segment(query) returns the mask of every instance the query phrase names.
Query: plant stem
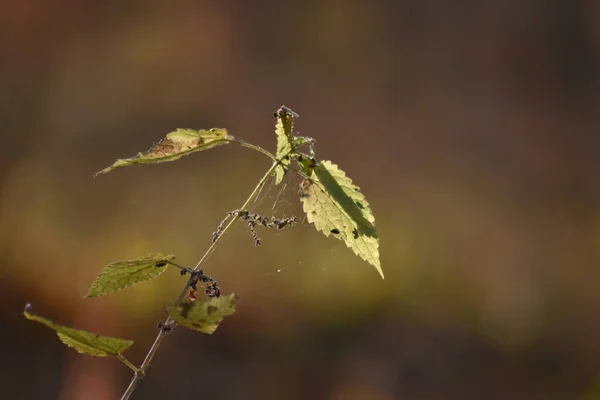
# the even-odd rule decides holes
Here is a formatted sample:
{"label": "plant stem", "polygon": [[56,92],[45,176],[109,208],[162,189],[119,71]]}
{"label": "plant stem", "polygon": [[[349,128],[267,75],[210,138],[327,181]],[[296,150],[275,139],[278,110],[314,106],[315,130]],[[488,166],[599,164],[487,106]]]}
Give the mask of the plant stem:
{"label": "plant stem", "polygon": [[206,261],[212,252],[216,247],[219,241],[227,231],[240,217],[241,212],[246,211],[250,204],[256,197],[262,188],[266,183],[269,177],[273,172],[278,165],[278,162],[274,162],[272,165],[259,182],[243,205],[239,209],[240,212],[236,213],[225,227],[218,238],[212,244],[197,264],[193,269],[196,270],[200,269],[201,267]]}
{"label": "plant stem", "polygon": [[122,396],[120,400],[124,400],[128,399],[136,388],[140,380],[144,377],[146,370],[150,364],[162,341],[168,332],[164,329],[160,329],[159,333],[147,354],[139,369],[135,372],[133,377],[128,387]]}
{"label": "plant stem", "polygon": [[[134,375],[128,387],[122,396],[120,400],[126,400],[130,398],[140,380],[143,378],[164,337],[175,328],[174,321],[169,315],[164,324],[168,326],[173,326],[169,329],[160,329],[156,338],[139,368],[135,368],[128,360],[126,365],[135,371]],[[259,182],[240,209],[241,211],[245,211],[258,195],[272,173],[273,173],[280,162],[275,161]],[[215,249],[219,241],[224,235],[239,218],[239,213],[232,218],[222,231],[220,236],[214,241],[193,269],[195,271],[199,270]],[[191,280],[190,276],[176,303],[180,304],[185,296],[190,286]],[[260,150],[259,147],[251,145],[245,147],[253,146]],[[124,356],[123,359],[119,358],[124,363]],[[268,153],[266,150],[264,153]]]}
{"label": "plant stem", "polygon": [[180,265],[171,261],[166,260],[166,264],[167,263],[178,268],[182,270],[187,270],[187,268]]}
{"label": "plant stem", "polygon": [[130,361],[120,354],[118,354],[117,357],[121,362],[131,369],[132,369],[133,372],[136,373],[139,371],[138,368],[133,365]]}
{"label": "plant stem", "polygon": [[272,160],[276,162],[278,161],[275,155],[274,155],[270,152],[260,147],[246,142],[240,139],[228,139],[226,140],[232,143],[236,143],[242,146],[264,154]]}

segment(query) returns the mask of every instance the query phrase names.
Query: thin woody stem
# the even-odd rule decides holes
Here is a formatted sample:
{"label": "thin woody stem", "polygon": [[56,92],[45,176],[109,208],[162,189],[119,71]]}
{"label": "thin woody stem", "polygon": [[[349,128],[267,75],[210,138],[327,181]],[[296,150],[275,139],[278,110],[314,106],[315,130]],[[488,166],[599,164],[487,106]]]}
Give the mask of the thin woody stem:
{"label": "thin woody stem", "polygon": [[[140,381],[144,376],[148,367],[149,366],[165,336],[175,328],[174,320],[169,316],[163,325],[170,329],[161,328],[140,367],[136,369],[128,387],[121,398],[121,400],[128,400]],[[198,271],[204,264],[216,248],[220,240],[225,234],[239,218],[239,213],[236,213],[229,222],[223,229],[221,233],[214,241],[193,269],[193,271]],[[280,164],[276,159],[269,169],[261,179],[248,198],[239,210],[245,211],[258,195],[270,176]],[[193,274],[188,280],[177,301],[176,304],[180,304],[185,296],[192,282]],[[246,147],[252,148],[265,154],[270,156],[270,158],[275,159],[272,154],[256,146],[239,141],[235,141]],[[132,365],[127,366],[131,367],[136,368]],[[181,268],[179,265],[174,265]]]}
{"label": "thin woody stem", "polygon": [[121,362],[131,369],[134,373],[138,373],[139,371],[139,369],[132,364],[129,360],[120,354],[118,354],[117,357]]}
{"label": "thin woody stem", "polygon": [[180,265],[171,261],[167,260],[165,260],[165,262],[178,268],[182,270],[187,270],[187,268]]}
{"label": "thin woody stem", "polygon": [[274,155],[270,152],[260,147],[246,142],[240,139],[238,139],[234,138],[225,140],[232,143],[236,143],[242,146],[253,150],[261,153],[265,155],[275,162],[279,162],[278,161],[275,155]]}

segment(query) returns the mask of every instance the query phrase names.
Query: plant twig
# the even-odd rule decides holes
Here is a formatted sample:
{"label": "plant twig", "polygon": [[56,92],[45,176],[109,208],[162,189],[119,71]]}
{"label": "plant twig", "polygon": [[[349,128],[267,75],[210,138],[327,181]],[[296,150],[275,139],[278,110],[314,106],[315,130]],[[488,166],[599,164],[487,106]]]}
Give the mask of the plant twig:
{"label": "plant twig", "polygon": [[176,267],[182,270],[187,270],[187,268],[180,265],[176,263],[169,260],[165,260],[166,263]]}
{"label": "plant twig", "polygon": [[270,152],[260,147],[244,141],[240,139],[235,138],[233,139],[227,139],[225,140],[232,143],[236,143],[242,146],[264,154],[272,160],[279,163],[279,162],[275,156]]}
{"label": "plant twig", "polygon": [[[130,398],[140,380],[144,377],[147,369],[166,335],[172,331],[175,327],[173,319],[169,316],[163,325],[169,326],[169,329],[160,329],[156,338],[139,368],[136,368],[130,363],[126,365],[134,370],[134,375],[128,387],[122,396],[120,400],[126,400]],[[223,229],[220,236],[212,243],[203,256],[192,270],[197,271],[202,267],[215,249],[218,243],[223,236],[240,217],[238,212]],[[275,161],[259,182],[243,205],[239,209],[245,211],[260,192],[262,188],[266,183],[269,177],[280,163]],[[185,296],[192,282],[193,274],[188,280],[177,301],[176,304],[180,304]],[[244,142],[236,141],[246,147],[252,148],[275,159],[272,154],[256,146],[250,145]]]}
{"label": "plant twig", "polygon": [[121,362],[131,369],[134,373],[138,373],[139,371],[139,369],[132,364],[129,360],[120,354],[118,354],[117,357]]}

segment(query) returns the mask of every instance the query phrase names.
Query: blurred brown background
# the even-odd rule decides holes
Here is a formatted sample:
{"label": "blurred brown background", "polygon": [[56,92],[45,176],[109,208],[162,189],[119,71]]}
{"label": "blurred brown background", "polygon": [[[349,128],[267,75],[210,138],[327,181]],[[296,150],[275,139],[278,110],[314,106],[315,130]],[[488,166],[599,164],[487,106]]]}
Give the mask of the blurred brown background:
{"label": "blurred brown background", "polygon": [[[134,399],[555,399],[600,398],[591,385],[600,368],[600,209],[599,204],[600,2],[592,0],[441,1],[437,0],[367,1],[354,0],[231,2],[10,0],[0,1],[0,288],[2,292],[0,386],[6,399],[118,399],[131,375],[117,360],[86,358],[63,346],[49,330],[23,319],[23,304],[33,302],[35,312],[61,323],[137,341],[126,355],[139,364],[153,339],[165,304],[175,300],[184,281],[174,270],[157,280],[102,299],[81,300],[91,282],[104,264],[157,251],[176,254],[178,262],[193,266],[209,245],[213,231],[227,211],[240,206],[270,162],[257,153],[231,145],[158,166],[133,166],[92,180],[93,173],[117,159],[144,150],[174,128],[226,127],[235,136],[274,150],[273,111],[283,103],[300,113],[299,133],[316,138],[319,158],[333,160],[353,178],[369,199],[377,220],[385,280],[336,239],[326,239],[306,224],[280,232],[259,231],[264,247],[256,248],[242,224],[227,236],[207,265],[207,272],[218,280],[224,292],[240,293],[239,309],[211,337],[179,329],[165,341]],[[264,192],[258,211],[280,215],[302,215],[293,178],[272,210],[280,188]]]}

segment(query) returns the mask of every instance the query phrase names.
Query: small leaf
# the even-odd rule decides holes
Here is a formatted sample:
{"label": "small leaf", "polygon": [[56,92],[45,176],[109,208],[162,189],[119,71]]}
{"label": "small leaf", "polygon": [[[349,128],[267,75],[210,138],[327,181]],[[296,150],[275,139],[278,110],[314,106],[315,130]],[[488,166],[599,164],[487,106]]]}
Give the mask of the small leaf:
{"label": "small leaf", "polygon": [[314,145],[315,141],[313,138],[300,136],[295,136],[293,142],[293,146],[294,150],[298,149],[301,145],[308,144],[311,157],[315,157]]}
{"label": "small leaf", "polygon": [[282,164],[277,166],[275,171],[276,175],[276,185],[281,182],[290,163],[290,155],[294,148],[294,138],[293,134],[294,124],[294,119],[298,117],[298,114],[297,114],[286,106],[281,106],[276,113],[277,121],[275,131],[277,138],[277,146],[276,157]]}
{"label": "small leaf", "polygon": [[99,357],[111,356],[116,356],[120,354],[134,343],[134,341],[110,337],[100,336],[91,332],[72,328],[56,324],[49,320],[35,315],[29,312],[31,306],[28,304],[25,309],[24,314],[27,319],[38,322],[55,331],[62,342],[68,346],[73,348],[81,353]]}
{"label": "small leaf", "polygon": [[315,228],[327,236],[331,235],[344,241],[348,247],[352,249],[354,253],[375,267],[383,279],[384,278],[379,259],[378,238],[374,224],[374,218],[369,205],[364,196],[359,189],[346,174],[330,161],[323,161],[317,166],[304,169],[311,174],[311,179],[303,181],[301,200],[309,223],[314,223]]}
{"label": "small leaf", "polygon": [[117,160],[110,166],[96,173],[96,175],[107,173],[116,168],[136,164],[150,164],[174,161],[190,153],[209,149],[218,145],[227,144],[231,137],[227,133],[227,129],[217,128],[206,130],[180,129],[166,135],[166,137],[154,145],[146,153],[139,153],[135,157]]}
{"label": "small leaf", "polygon": [[166,306],[167,311],[174,320],[178,324],[203,333],[212,334],[216,329],[224,317],[231,315],[235,312],[238,297],[236,293],[226,296],[222,296],[204,301],[197,300],[197,301],[182,304],[178,306]]}
{"label": "small leaf", "polygon": [[135,283],[141,282],[153,279],[161,275],[166,269],[166,262],[175,259],[174,255],[166,255],[156,253],[141,259],[135,260],[127,260],[114,262],[105,267],[96,278],[90,287],[88,293],[85,297],[89,298],[103,296],[125,288]]}

